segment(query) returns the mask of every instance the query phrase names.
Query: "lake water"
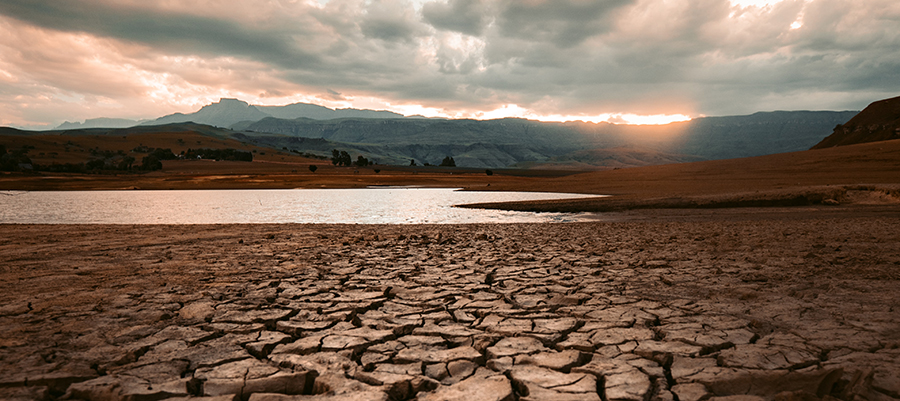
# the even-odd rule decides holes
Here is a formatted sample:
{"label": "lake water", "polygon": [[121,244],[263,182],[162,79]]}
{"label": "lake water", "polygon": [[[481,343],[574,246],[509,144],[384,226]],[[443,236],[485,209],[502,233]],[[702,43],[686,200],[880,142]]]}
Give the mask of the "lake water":
{"label": "lake water", "polygon": [[591,195],[515,192],[477,192],[438,188],[403,188],[263,190],[74,191],[44,192],[0,192],[0,223],[47,224],[186,224],[275,223],[423,224],[556,222],[569,222],[587,220],[587,214],[537,213],[458,208],[452,205],[487,202],[581,198]]}

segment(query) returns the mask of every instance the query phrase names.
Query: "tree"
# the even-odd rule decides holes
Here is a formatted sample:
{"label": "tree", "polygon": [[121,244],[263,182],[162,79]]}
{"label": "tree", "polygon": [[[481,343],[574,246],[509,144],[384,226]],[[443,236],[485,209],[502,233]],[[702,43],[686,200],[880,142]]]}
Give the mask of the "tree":
{"label": "tree", "polygon": [[332,164],[336,166],[341,162],[341,156],[340,152],[336,149],[332,149],[332,155],[331,160]]}
{"label": "tree", "polygon": [[317,170],[317,166],[315,165],[310,165],[309,168],[309,172],[310,170],[313,174]]}
{"label": "tree", "polygon": [[493,171],[489,169],[486,169],[485,171],[486,175],[491,176],[493,175]]}
{"label": "tree", "polygon": [[155,156],[152,153],[151,155],[145,156],[142,161],[141,169],[151,171],[158,170],[162,169],[162,162]]}
{"label": "tree", "polygon": [[410,162],[410,166],[416,166],[416,163],[414,159],[411,159]]}
{"label": "tree", "polygon": [[356,162],[354,163],[359,167],[365,167],[369,165],[369,163],[368,159],[367,159],[361,155],[359,155]]}
{"label": "tree", "polygon": [[10,149],[7,154],[6,148],[0,155],[0,171],[18,171],[24,169],[30,169],[33,164],[31,160],[27,155],[29,149],[26,145],[19,149]]}
{"label": "tree", "polygon": [[130,170],[133,164],[136,160],[134,157],[130,156],[124,156],[121,160],[118,165],[118,169],[121,170]]}
{"label": "tree", "polygon": [[440,166],[445,167],[454,167],[456,166],[455,162],[453,158],[449,156],[448,156],[444,158],[440,164]]}
{"label": "tree", "polygon": [[344,151],[340,151],[336,149],[332,149],[332,154],[331,161],[333,165],[338,166],[348,166],[348,167],[352,165],[352,161],[351,157],[348,152]]}

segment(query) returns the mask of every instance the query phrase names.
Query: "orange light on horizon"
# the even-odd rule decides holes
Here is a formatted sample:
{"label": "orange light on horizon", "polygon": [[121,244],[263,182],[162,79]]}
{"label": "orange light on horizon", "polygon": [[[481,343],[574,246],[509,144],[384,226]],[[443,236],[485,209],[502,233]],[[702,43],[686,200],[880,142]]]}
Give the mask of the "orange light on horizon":
{"label": "orange light on horizon", "polygon": [[665,114],[648,115],[628,114],[605,114],[597,116],[542,116],[534,119],[550,122],[554,121],[558,122],[577,121],[596,123],[606,122],[606,123],[626,125],[664,125],[677,122],[683,122],[692,120],[692,117],[682,114],[675,114],[671,115]]}
{"label": "orange light on horizon", "polygon": [[678,122],[689,121],[693,118],[684,114],[665,114],[643,115],[631,113],[604,113],[596,115],[577,115],[543,114],[530,110],[522,108],[514,104],[510,104],[489,112],[480,112],[468,117],[477,119],[522,118],[546,122],[561,122],[578,121],[594,123],[604,123],[631,125],[663,125]]}

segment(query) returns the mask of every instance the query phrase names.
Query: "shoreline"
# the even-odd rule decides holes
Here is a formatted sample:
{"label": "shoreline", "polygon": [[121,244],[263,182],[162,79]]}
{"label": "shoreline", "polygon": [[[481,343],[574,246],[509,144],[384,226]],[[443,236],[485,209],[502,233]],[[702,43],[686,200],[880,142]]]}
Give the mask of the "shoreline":
{"label": "shoreline", "polygon": [[684,208],[709,209],[728,207],[771,207],[828,204],[870,204],[900,205],[900,139],[832,148],[738,159],[719,160],[591,172],[571,172],[524,170],[497,170],[491,176],[473,169],[426,168],[379,166],[379,173],[369,168],[352,169],[322,165],[315,173],[299,171],[297,166],[260,162],[224,162],[208,163],[172,162],[164,165],[163,171],[134,176],[72,175],[45,176],[41,175],[0,174],[0,189],[36,190],[147,189],[283,189],[306,188],[362,188],[370,186],[410,186],[457,188],[472,190],[573,193],[613,196],[600,199],[492,204],[478,204],[473,207],[528,211],[584,212],[605,212],[638,209]]}

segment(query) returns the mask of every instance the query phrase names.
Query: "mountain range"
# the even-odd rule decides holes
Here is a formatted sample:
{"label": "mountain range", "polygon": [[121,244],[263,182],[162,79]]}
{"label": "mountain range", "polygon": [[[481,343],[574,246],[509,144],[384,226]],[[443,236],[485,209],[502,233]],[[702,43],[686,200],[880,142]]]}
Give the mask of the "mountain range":
{"label": "mountain range", "polygon": [[[568,122],[545,122],[513,118],[490,120],[414,118],[386,111],[350,109],[332,109],[316,105],[300,103],[283,106],[256,106],[237,99],[222,99],[190,114],[177,113],[133,124],[142,131],[164,125],[166,130],[178,129],[179,124],[194,123],[184,129],[196,129],[196,123],[217,128],[217,135],[230,137],[261,146],[327,155],[331,147],[362,155],[383,164],[408,164],[412,160],[419,164],[437,164],[447,156],[453,157],[458,166],[486,168],[508,167],[570,169],[602,169],[744,157],[804,150],[817,144],[839,125],[847,123],[858,112],[852,111],[786,111],[762,112],[744,116],[706,117],[664,125],[620,125],[605,123]],[[100,124],[121,126],[132,120],[92,119],[79,126],[74,123],[63,124],[59,129],[67,132]]]}
{"label": "mountain range", "polygon": [[856,112],[799,111],[795,112],[766,112],[745,116],[699,118],[691,121],[664,125],[620,125],[605,123],[565,122],[544,122],[511,118],[492,120],[373,119],[349,119],[327,120],[266,118],[254,122],[248,121],[234,124],[230,128],[269,146],[290,148],[288,138],[320,138],[350,146],[367,157],[391,164],[412,160],[434,164],[451,155],[459,166],[478,167],[586,168],[590,169],[638,166],[652,164],[745,157],[805,150],[822,140],[833,127],[850,119]]}
{"label": "mountain range", "polygon": [[219,127],[228,127],[236,123],[244,121],[255,121],[269,117],[289,119],[304,118],[323,120],[343,118],[404,118],[403,115],[387,111],[382,111],[359,109],[333,109],[317,105],[305,103],[296,103],[283,106],[266,106],[252,105],[237,99],[223,98],[218,102],[210,104],[193,113],[176,113],[149,120],[136,120],[113,118],[103,118],[87,119],[84,123],[67,121],[53,129],[64,130],[94,128],[124,128],[140,125],[160,125],[178,123],[191,122]]}
{"label": "mountain range", "polygon": [[85,122],[72,122],[66,121],[55,128],[55,130],[71,130],[78,129],[101,128],[125,128],[141,124],[148,120],[137,120],[114,118],[95,118],[85,120]]}
{"label": "mountain range", "polygon": [[256,121],[271,117],[288,119],[305,118],[320,120],[326,120],[342,118],[403,118],[403,115],[387,111],[362,110],[356,109],[332,109],[312,104],[298,103],[282,106],[256,106],[237,99],[222,98],[219,102],[202,107],[199,111],[189,114],[176,113],[141,123],[144,125],[156,125],[187,122],[192,122],[219,127],[229,127],[237,123],[245,121]]}

